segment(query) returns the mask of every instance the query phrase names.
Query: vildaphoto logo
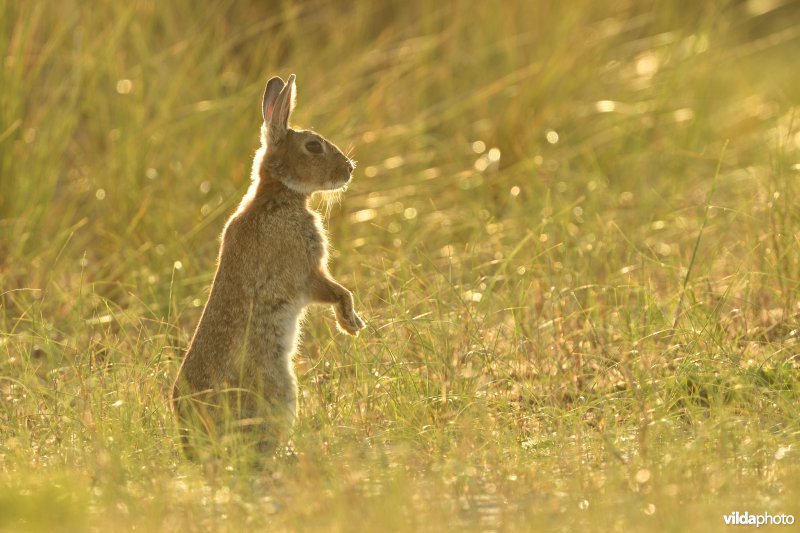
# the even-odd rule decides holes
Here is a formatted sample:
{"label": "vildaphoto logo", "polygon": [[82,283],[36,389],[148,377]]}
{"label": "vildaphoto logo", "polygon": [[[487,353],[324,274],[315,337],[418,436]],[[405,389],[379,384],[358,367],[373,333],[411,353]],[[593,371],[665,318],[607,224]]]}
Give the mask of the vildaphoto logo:
{"label": "vildaphoto logo", "polygon": [[723,515],[725,525],[746,525],[759,527],[763,525],[793,525],[795,521],[794,515],[780,514],[772,515],[768,513],[754,514],[747,512],[741,513],[737,511],[727,515]]}

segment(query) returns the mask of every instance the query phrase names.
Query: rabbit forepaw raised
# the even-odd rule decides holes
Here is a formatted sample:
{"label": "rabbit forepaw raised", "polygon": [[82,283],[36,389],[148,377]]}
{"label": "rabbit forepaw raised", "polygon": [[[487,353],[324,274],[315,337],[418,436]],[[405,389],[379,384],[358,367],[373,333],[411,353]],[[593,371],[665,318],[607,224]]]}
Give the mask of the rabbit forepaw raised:
{"label": "rabbit forepaw raised", "polygon": [[364,328],[366,324],[358,315],[355,311],[351,308],[337,316],[337,322],[340,329],[351,335],[356,336],[360,330]]}

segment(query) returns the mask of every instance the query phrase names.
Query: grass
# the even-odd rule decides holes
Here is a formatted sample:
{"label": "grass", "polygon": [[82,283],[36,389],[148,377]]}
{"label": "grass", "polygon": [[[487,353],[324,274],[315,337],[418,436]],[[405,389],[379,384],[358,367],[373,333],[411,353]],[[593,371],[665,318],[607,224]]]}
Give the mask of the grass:
{"label": "grass", "polygon": [[[731,511],[800,515],[798,307],[800,215],[796,200],[800,155],[799,9],[793,2],[575,2],[461,3],[231,2],[105,3],[0,1],[0,519],[3,530],[431,530],[716,530]],[[251,159],[258,142],[261,91],[270,74],[298,73],[297,124],[319,130],[360,160],[355,180],[338,204],[323,204],[333,245],[332,273],[353,291],[369,327],[356,340],[337,333],[330,312],[310,312],[296,364],[302,391],[294,459],[274,458],[264,471],[246,468],[234,448],[217,461],[197,465],[181,458],[166,397],[209,289],[221,227],[247,187]]]}

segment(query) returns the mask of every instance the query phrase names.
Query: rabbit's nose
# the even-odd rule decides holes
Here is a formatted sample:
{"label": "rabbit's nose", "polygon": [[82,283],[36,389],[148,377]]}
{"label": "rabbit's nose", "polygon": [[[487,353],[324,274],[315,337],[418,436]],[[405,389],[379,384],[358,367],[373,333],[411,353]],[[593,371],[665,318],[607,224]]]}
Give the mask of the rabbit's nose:
{"label": "rabbit's nose", "polygon": [[341,173],[345,174],[348,178],[352,176],[352,173],[355,167],[353,163],[349,160],[345,160],[338,168]]}

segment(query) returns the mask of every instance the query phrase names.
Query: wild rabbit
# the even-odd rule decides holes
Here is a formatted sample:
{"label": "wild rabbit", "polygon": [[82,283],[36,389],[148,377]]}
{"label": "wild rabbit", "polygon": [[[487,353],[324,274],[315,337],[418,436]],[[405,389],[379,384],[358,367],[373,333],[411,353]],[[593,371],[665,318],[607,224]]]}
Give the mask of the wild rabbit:
{"label": "wild rabbit", "polygon": [[226,431],[224,424],[256,427],[269,440],[284,433],[292,424],[297,412],[297,385],[292,358],[297,344],[299,327],[306,306],[313,303],[333,305],[338,327],[354,336],[366,325],[355,312],[352,293],[335,281],[327,270],[327,239],[319,214],[308,207],[308,197],[316,191],[333,191],[343,188],[351,179],[355,164],[328,140],[311,131],[290,129],[289,119],[295,104],[295,77],[292,73],[285,84],[278,76],[268,80],[263,99],[262,144],[254,158],[251,187],[223,229],[217,269],[208,300],[173,387],[172,403],[186,440],[190,429],[198,424],[212,437]]}

